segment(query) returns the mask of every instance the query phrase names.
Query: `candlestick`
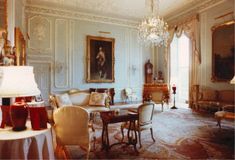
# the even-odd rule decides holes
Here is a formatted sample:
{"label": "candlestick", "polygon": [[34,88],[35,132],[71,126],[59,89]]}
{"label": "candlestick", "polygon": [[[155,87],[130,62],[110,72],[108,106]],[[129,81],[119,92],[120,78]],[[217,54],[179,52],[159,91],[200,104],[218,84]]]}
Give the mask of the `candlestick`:
{"label": "candlestick", "polygon": [[176,85],[174,83],[172,87],[174,97],[173,106],[172,105],[171,109],[177,109],[177,107],[175,105],[175,99],[176,89]]}
{"label": "candlestick", "polygon": [[173,94],[176,94],[176,87],[174,83],[172,89],[173,90]]}

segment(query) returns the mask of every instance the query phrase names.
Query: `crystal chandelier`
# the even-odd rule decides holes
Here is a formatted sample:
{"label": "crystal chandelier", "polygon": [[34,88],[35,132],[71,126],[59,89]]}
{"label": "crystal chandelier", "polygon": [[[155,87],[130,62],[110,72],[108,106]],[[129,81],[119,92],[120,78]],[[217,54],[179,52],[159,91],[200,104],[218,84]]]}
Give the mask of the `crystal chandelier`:
{"label": "crystal chandelier", "polygon": [[[142,21],[138,27],[138,34],[139,40],[145,44],[152,44],[156,46],[163,46],[161,45],[167,46],[167,43],[169,35],[168,31],[168,27],[167,23],[163,21],[163,17],[161,20],[158,13],[159,11],[159,0],[152,0],[146,0],[146,3],[147,7],[150,7],[151,12],[149,16]],[[150,1],[150,3],[147,3],[147,1],[149,2]]]}

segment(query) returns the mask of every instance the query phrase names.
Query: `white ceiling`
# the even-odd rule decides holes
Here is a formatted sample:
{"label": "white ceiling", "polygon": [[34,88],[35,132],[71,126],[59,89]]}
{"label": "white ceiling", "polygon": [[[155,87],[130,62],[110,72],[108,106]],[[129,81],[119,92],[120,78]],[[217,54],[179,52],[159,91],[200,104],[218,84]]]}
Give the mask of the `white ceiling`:
{"label": "white ceiling", "polygon": [[[66,9],[80,11],[78,12],[83,12],[97,15],[110,17],[117,18],[123,18],[131,20],[137,20],[137,21],[143,18],[146,14],[145,0],[27,0],[27,3],[30,4],[41,5],[50,7]],[[185,9],[196,5],[204,2],[209,0],[160,0],[160,5],[159,13],[161,17],[168,17],[173,14],[185,8]]]}

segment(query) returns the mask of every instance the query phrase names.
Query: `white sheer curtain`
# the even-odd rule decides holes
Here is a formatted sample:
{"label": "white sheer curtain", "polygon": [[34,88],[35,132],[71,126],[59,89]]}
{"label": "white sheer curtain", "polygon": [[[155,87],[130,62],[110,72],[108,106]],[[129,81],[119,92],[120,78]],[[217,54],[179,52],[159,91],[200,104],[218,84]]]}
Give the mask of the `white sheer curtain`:
{"label": "white sheer curtain", "polygon": [[[199,76],[198,72],[199,70],[198,68],[200,63],[201,63],[200,44],[200,30],[199,26],[198,15],[197,16],[191,17],[190,20],[185,21],[175,25],[169,29],[170,36],[169,40],[168,45],[165,50],[165,61],[164,59],[165,64],[168,68],[169,71],[168,76],[168,80],[169,82],[170,68],[170,61],[169,63],[170,55],[170,45],[173,39],[174,35],[174,34],[178,37],[180,37],[182,34],[184,32],[186,36],[190,39],[190,44],[191,48],[190,59],[189,78],[189,93],[191,93],[192,86],[196,84],[198,84]],[[189,98],[190,96],[189,102],[191,102],[192,97],[190,94]]]}

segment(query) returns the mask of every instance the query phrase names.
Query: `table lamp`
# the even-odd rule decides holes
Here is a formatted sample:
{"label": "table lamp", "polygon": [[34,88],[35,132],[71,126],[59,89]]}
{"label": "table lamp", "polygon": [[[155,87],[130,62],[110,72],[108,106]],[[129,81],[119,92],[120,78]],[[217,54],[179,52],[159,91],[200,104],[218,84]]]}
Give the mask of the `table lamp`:
{"label": "table lamp", "polygon": [[[33,66],[1,66],[0,69],[0,97],[3,98],[13,98],[26,97],[40,95],[40,90],[39,90],[35,81],[33,70]],[[14,132],[15,131],[20,131],[26,129],[26,126],[25,126],[28,113],[26,106],[27,105],[25,101],[19,101],[21,102],[16,102],[11,105],[10,108],[10,116]]]}

